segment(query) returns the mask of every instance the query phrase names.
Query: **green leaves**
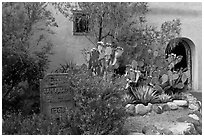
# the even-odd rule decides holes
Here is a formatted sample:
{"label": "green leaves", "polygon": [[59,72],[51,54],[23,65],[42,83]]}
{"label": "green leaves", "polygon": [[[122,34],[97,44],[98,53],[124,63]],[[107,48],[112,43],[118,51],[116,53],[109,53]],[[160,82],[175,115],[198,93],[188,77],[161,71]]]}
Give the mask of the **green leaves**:
{"label": "green leaves", "polygon": [[[115,84],[111,83],[112,82],[105,81],[100,77],[99,76],[93,77],[88,76],[86,72],[82,74],[74,74],[70,76],[71,78],[74,95],[74,99],[76,103],[76,105],[79,111],[77,113],[78,117],[79,118],[74,121],[73,121],[83,132],[83,134],[95,135],[108,134],[123,134],[123,130],[122,129],[126,115],[125,110],[123,106],[123,100],[122,102],[121,97],[124,93],[124,91],[120,88],[125,84],[121,79],[117,79]],[[131,99],[132,98],[126,97],[125,101],[130,101]],[[75,118],[75,116],[72,117]]]}
{"label": "green leaves", "polygon": [[185,83],[188,78],[190,78],[190,71],[189,70],[185,72],[183,72],[181,80],[182,80],[182,83]]}
{"label": "green leaves", "polygon": [[166,83],[168,80],[168,75],[164,74],[163,74],[161,78],[162,80],[162,84]]}
{"label": "green leaves", "polygon": [[[48,66],[49,61],[48,56],[52,54],[51,50],[53,45],[47,38],[46,35],[51,32],[47,30],[49,29],[46,25],[47,21],[49,25],[55,21],[50,12],[46,10],[47,4],[42,2],[31,2],[18,2],[12,3],[9,2],[4,4],[2,8],[2,57],[3,83],[2,83],[4,91],[3,92],[3,99],[9,102],[5,103],[3,101],[3,110],[7,110],[8,108],[24,110],[26,109],[23,102],[29,99],[28,104],[33,100],[29,98],[34,98],[37,102],[39,99],[39,79],[43,78],[44,73]],[[20,89],[19,84],[23,82],[28,82],[28,87],[23,94],[18,93]],[[39,101],[38,103],[31,103],[29,110],[32,108],[33,110],[40,109],[35,106],[39,105]],[[34,91],[36,95],[31,95]],[[37,24],[41,21],[41,25]],[[38,35],[34,34],[38,33]],[[41,43],[43,40],[43,44]]]}
{"label": "green leaves", "polygon": [[134,70],[137,69],[138,64],[137,61],[133,60],[132,63],[132,67]]}
{"label": "green leaves", "polygon": [[183,89],[184,88],[184,84],[183,83],[179,83],[175,85],[174,88]]}
{"label": "green leaves", "polygon": [[177,80],[179,78],[179,74],[173,74],[172,77],[173,80]]}

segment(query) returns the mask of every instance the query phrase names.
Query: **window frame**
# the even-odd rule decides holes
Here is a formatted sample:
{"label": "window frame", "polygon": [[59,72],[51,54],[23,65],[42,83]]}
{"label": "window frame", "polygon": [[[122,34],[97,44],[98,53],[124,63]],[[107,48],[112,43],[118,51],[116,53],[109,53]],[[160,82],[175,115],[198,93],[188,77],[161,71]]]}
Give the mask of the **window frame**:
{"label": "window frame", "polygon": [[[88,33],[89,31],[88,18],[88,14],[87,14],[80,10],[74,10],[72,11],[73,13],[73,26],[72,24],[73,28],[73,35],[83,35]],[[81,32],[77,32],[77,26],[76,28],[77,23],[76,22],[76,18],[80,16],[86,16],[86,24],[85,24],[87,28],[87,30]]]}

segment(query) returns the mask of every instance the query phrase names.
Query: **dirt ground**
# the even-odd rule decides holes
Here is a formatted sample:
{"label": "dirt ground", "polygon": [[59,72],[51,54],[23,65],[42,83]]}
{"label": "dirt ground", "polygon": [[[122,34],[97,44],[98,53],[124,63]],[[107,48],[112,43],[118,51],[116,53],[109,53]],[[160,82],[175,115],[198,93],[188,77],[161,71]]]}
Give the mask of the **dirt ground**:
{"label": "dirt ground", "polygon": [[187,116],[190,111],[189,109],[177,109],[179,110],[170,111],[166,111],[161,114],[156,114],[155,112],[151,112],[151,113],[144,116],[139,116],[129,117],[126,122],[125,124],[125,128],[129,130],[127,131],[133,132],[137,132],[142,133],[142,128],[146,125],[155,125],[157,127],[163,128],[167,128],[168,130],[168,126],[169,126],[176,123],[176,119],[183,116]]}

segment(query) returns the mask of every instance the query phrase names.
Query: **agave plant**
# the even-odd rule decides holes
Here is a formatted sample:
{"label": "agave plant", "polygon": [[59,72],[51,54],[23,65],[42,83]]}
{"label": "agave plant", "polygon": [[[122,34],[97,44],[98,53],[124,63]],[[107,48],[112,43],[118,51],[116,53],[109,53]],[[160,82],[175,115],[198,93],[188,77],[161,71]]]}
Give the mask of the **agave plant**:
{"label": "agave plant", "polygon": [[171,95],[173,101],[174,100],[181,100],[186,98],[181,94],[183,93],[178,92],[176,93]]}
{"label": "agave plant", "polygon": [[163,94],[159,95],[159,98],[162,103],[164,103],[172,101],[172,97],[167,94]]}
{"label": "agave plant", "polygon": [[132,95],[135,99],[136,104],[137,103],[141,103],[145,105],[147,105],[149,103],[158,103],[159,101],[159,97],[157,92],[158,91],[149,86],[145,85],[142,85],[144,86],[140,86],[135,88],[128,88],[131,90],[129,90]]}
{"label": "agave plant", "polygon": [[135,99],[134,96],[133,96],[129,94],[124,94],[123,99],[124,103],[126,104],[130,104],[135,103]]}

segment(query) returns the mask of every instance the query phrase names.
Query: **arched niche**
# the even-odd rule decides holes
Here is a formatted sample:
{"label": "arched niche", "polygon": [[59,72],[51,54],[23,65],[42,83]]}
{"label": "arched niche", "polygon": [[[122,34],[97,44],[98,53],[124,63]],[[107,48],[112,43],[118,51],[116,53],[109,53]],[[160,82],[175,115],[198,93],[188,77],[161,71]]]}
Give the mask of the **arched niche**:
{"label": "arched niche", "polygon": [[170,40],[170,41],[167,45],[165,52],[167,54],[173,53],[177,55],[182,55],[183,57],[182,61],[176,65],[175,64],[175,69],[184,68],[188,70],[190,70],[190,78],[188,86],[188,89],[192,89],[194,86],[195,85],[194,80],[196,78],[195,71],[195,45],[192,40],[188,39],[190,38],[182,37],[177,37],[177,38]]}

